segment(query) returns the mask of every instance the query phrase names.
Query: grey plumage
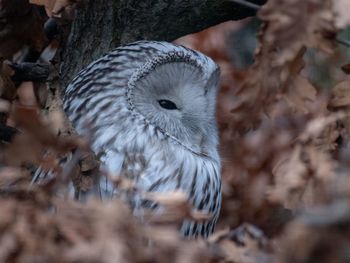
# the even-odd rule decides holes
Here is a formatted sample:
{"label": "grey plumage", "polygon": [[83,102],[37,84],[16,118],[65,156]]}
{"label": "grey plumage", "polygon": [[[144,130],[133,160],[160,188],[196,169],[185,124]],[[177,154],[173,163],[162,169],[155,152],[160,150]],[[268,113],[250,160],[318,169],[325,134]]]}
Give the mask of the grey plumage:
{"label": "grey plumage", "polygon": [[[80,72],[67,88],[64,95],[64,109],[79,134],[87,134],[91,137],[92,148],[101,161],[103,168],[113,175],[123,176],[135,181],[137,188],[146,191],[163,192],[181,190],[188,194],[189,199],[197,210],[213,213],[213,218],[207,222],[199,223],[185,221],[181,230],[184,235],[207,237],[213,230],[219,214],[221,198],[220,161],[217,151],[218,140],[215,119],[215,106],[219,71],[217,65],[209,58],[198,52],[179,46],[164,42],[141,41],[118,48],[96,61]],[[111,197],[118,191],[105,179],[101,179],[100,186],[104,198]],[[134,209],[145,204],[136,193],[132,197],[132,205]]]}

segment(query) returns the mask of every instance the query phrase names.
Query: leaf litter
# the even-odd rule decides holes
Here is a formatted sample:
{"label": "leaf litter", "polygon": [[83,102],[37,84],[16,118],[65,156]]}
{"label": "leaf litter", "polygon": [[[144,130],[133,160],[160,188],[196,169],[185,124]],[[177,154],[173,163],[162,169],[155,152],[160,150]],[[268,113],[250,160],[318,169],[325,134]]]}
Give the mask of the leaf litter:
{"label": "leaf litter", "polygon": [[[151,211],[145,211],[145,221],[134,218],[129,208],[119,199],[103,203],[97,200],[87,200],[84,204],[59,195],[70,183],[62,177],[71,177],[76,187],[85,190],[92,186],[90,172],[98,168],[98,163],[88,148],[88,140],[66,131],[64,115],[60,109],[45,115],[40,107],[46,103],[36,103],[35,83],[15,84],[11,78],[13,73],[4,60],[14,59],[26,44],[41,52],[48,45],[43,26],[45,19],[73,19],[72,12],[82,1],[35,0],[15,2],[0,0],[1,20],[6,20],[5,27],[0,28],[0,58],[1,124],[13,126],[19,130],[10,144],[3,142],[0,159],[0,262],[250,262],[345,262],[349,256],[350,196],[349,177],[350,149],[349,144],[350,124],[349,120],[350,84],[346,77],[327,92],[320,90],[305,72],[306,51],[312,49],[332,57],[336,44],[336,34],[350,24],[347,1],[333,0],[270,0],[257,14],[263,23],[260,28],[254,64],[246,71],[236,70],[230,62],[229,50],[224,41],[217,47],[204,39],[216,38],[226,30],[232,30],[228,24],[222,27],[223,32],[212,29],[188,37],[186,44],[207,54],[217,60],[224,70],[218,105],[218,117],[222,157],[223,205],[217,231],[207,240],[190,240],[181,238],[176,229],[183,218],[202,220],[210,216],[193,210],[184,194],[179,192],[165,194],[142,193],[146,198],[164,205],[165,211],[154,216]],[[38,166],[56,171],[56,176],[36,185],[31,184],[32,171]],[[73,150],[79,153],[73,169],[61,168],[60,158]],[[132,183],[111,176],[113,183],[126,191],[137,191]],[[36,11],[39,6],[44,6],[48,17],[43,19]],[[31,24],[34,29],[21,34]],[[347,66],[335,70],[347,72]],[[34,10],[28,17],[28,10]]]}

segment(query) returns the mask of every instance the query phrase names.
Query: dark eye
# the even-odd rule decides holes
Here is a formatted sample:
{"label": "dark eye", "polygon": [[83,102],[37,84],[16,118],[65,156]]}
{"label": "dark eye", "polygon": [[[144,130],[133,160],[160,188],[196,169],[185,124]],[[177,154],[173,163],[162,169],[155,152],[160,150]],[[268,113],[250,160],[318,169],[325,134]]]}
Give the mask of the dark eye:
{"label": "dark eye", "polygon": [[178,109],[175,103],[171,101],[167,100],[159,100],[158,102],[161,107],[169,110],[173,110]]}

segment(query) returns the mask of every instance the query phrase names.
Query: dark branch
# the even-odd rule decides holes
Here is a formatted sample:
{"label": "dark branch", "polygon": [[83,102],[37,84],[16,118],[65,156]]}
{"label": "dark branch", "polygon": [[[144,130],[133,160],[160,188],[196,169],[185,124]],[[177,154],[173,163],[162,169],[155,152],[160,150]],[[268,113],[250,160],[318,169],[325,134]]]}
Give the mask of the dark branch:
{"label": "dark branch", "polygon": [[14,63],[8,64],[15,70],[15,74],[12,76],[12,80],[16,82],[27,81],[46,81],[49,75],[50,70],[49,69],[49,65],[44,64],[32,63],[25,62],[20,64]]}
{"label": "dark branch", "polygon": [[[142,1],[138,0],[98,0],[100,1],[89,0],[83,9],[78,10],[76,17],[73,23],[71,33],[63,55],[62,77],[64,86],[68,83],[77,72],[93,60],[99,57],[104,53],[120,45],[142,39],[172,41],[182,36],[200,31],[211,26],[230,20],[237,20],[256,15],[256,10],[230,0],[195,0],[181,1],[159,0],[146,0]],[[263,5],[267,0],[250,0],[250,4]]]}

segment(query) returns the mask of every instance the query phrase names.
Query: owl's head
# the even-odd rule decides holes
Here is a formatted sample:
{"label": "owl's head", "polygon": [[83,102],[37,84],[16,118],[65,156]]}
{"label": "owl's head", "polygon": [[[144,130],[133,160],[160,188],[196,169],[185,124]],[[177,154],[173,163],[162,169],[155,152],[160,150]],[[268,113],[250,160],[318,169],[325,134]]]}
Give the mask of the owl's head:
{"label": "owl's head", "polygon": [[196,152],[201,154],[208,155],[216,148],[217,142],[217,136],[215,116],[215,110],[217,89],[219,77],[219,70],[216,64],[210,59],[199,53],[193,53],[197,56],[202,56],[202,64],[192,56],[182,52],[174,52],[161,57],[155,58],[143,65],[133,76],[129,82],[127,94],[130,108],[143,116],[147,122],[154,126],[169,137],[176,140]]}

